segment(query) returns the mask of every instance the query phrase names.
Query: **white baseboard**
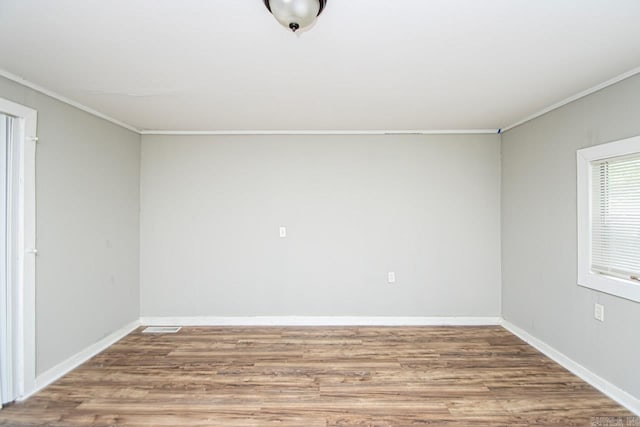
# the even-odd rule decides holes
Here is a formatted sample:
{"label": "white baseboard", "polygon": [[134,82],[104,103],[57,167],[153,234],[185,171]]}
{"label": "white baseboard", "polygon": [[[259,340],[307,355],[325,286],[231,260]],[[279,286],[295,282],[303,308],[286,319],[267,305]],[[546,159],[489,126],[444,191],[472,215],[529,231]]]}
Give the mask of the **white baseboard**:
{"label": "white baseboard", "polygon": [[63,376],[83,363],[112,345],[136,329],[140,324],[139,320],[136,320],[115,331],[114,332],[55,366],[36,377],[35,386],[33,390],[27,392],[17,400],[21,401],[31,396]]}
{"label": "white baseboard", "polygon": [[334,316],[257,316],[243,317],[239,316],[221,317],[141,317],[140,324],[146,326],[444,326],[448,325],[455,326],[499,325],[502,319],[498,316],[490,317],[384,317]]}
{"label": "white baseboard", "polygon": [[538,339],[522,329],[503,319],[502,322],[503,327],[529,344],[551,359],[565,368],[609,397],[628,409],[636,415],[640,416],[640,399],[636,398],[630,394],[604,379],[600,377],[581,365],[549,345]]}
{"label": "white baseboard", "polygon": [[322,316],[318,317],[308,316],[272,316],[234,317],[205,317],[142,317],[118,330],[40,375],[36,379],[35,389],[22,396],[19,400],[24,400],[58,379],[121,339],[141,325],[148,326],[310,326],[467,326],[500,325],[597,389],[640,417],[640,400],[587,369],[552,347],[509,322],[497,316],[477,317],[368,317],[348,316],[344,317]]}

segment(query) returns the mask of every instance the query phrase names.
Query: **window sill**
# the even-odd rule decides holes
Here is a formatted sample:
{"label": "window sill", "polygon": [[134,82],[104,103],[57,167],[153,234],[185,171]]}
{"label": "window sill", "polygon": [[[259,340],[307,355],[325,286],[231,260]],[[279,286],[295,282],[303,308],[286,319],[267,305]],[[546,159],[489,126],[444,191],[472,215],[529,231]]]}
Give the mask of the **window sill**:
{"label": "window sill", "polygon": [[578,276],[578,285],[598,291],[616,296],[640,303],[640,282],[618,278],[590,272]]}

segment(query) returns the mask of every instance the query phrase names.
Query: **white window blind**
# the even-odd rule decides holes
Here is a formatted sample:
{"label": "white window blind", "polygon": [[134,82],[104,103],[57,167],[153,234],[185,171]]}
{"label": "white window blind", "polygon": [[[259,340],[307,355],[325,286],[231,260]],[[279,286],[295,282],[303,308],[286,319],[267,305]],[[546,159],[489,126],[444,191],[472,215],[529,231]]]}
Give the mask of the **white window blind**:
{"label": "white window blind", "polygon": [[640,276],[640,153],[634,155],[610,158],[596,161],[591,164],[592,181],[591,230],[591,267],[592,271],[608,275],[637,280]]}

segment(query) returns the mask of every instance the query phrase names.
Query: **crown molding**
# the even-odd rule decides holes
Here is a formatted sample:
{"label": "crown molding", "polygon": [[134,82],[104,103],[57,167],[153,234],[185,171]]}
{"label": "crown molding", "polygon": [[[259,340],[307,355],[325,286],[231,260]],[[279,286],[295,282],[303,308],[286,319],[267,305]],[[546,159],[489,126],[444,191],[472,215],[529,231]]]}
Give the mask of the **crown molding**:
{"label": "crown molding", "polygon": [[192,131],[188,130],[142,130],[139,134],[146,135],[244,135],[447,135],[470,134],[495,134],[499,133],[499,129],[463,129],[461,130],[247,130],[243,131],[239,130]]}
{"label": "crown molding", "polygon": [[549,106],[512,124],[502,129],[503,133],[541,116],[556,109],[594,93],[640,73],[640,67],[636,67],[636,68],[621,74],[606,81],[567,98]]}
{"label": "crown molding", "polygon": [[0,68],[0,76],[41,93],[93,115],[141,135],[223,135],[227,136],[234,135],[456,135],[479,134],[501,134],[561,107],[640,73],[640,66],[551,105],[508,126],[498,129],[454,129],[432,130],[204,130],[200,131],[186,130],[141,130],[132,125],[109,116],[82,104]]}
{"label": "crown molding", "polygon": [[41,86],[0,68],[0,76],[36,91],[95,116],[142,135],[262,135],[406,135],[449,135],[472,134],[492,134],[499,133],[500,129],[469,129],[447,130],[206,130],[202,131],[184,130],[141,130],[132,125],[109,116],[80,103]]}
{"label": "crown molding", "polygon": [[50,97],[88,113],[102,119],[134,132],[140,134],[140,130],[129,124],[116,119],[68,98],[25,79],[0,68],[0,76],[41,93]]}

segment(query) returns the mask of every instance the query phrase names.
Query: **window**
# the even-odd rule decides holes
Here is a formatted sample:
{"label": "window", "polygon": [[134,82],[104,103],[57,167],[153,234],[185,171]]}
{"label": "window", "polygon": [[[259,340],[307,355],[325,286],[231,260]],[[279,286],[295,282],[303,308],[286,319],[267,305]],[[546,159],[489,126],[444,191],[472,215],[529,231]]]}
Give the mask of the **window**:
{"label": "window", "polygon": [[640,136],[577,151],[578,169],[578,284],[590,288],[640,302]]}

